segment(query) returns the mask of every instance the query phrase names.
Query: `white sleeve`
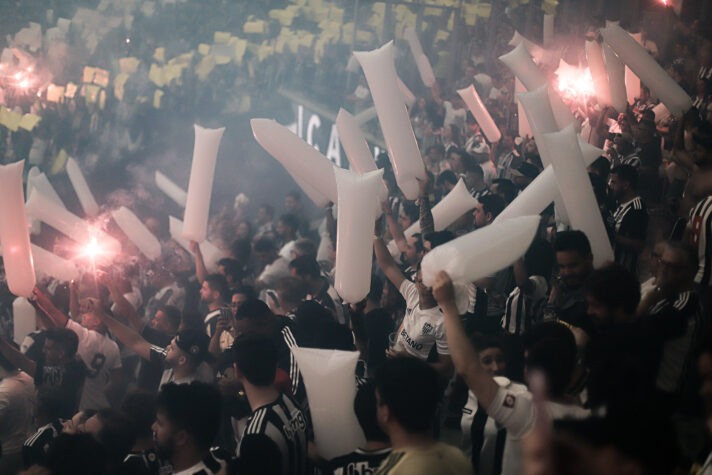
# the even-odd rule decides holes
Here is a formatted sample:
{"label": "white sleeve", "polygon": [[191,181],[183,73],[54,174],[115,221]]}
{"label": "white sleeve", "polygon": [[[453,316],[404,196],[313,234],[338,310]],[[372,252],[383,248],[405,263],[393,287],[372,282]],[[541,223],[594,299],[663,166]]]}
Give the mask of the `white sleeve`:
{"label": "white sleeve", "polygon": [[405,300],[407,308],[414,308],[419,302],[419,296],[416,285],[408,279],[404,279],[400,286],[399,291]]}
{"label": "white sleeve", "polygon": [[545,298],[548,290],[548,283],[546,279],[542,276],[535,275],[528,278],[534,284],[534,288],[529,296],[534,300],[539,300]]}
{"label": "white sleeve", "polygon": [[500,387],[497,392],[494,399],[487,409],[488,415],[501,425],[505,427],[511,437],[518,439],[523,436],[533,428],[535,420],[535,409],[531,393],[527,392],[515,392],[505,388]]}
{"label": "white sleeve", "polygon": [[106,352],[107,362],[107,367],[111,370],[121,369],[122,367],[119,349],[115,342],[111,341],[107,346]]}
{"label": "white sleeve", "polygon": [[436,326],[436,331],[435,335],[436,341],[436,345],[437,353],[443,355],[450,355],[450,353],[447,341],[445,330],[444,320]]}
{"label": "white sleeve", "polygon": [[77,336],[80,342],[83,340],[86,340],[89,335],[89,331],[84,327],[75,321],[71,319],[67,319],[66,327],[74,332]]}

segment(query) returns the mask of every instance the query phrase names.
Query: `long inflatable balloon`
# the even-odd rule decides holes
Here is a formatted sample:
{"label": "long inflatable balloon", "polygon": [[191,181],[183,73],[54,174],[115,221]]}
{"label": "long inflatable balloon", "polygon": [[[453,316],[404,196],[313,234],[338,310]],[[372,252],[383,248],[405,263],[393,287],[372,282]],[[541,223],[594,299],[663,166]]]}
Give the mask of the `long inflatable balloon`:
{"label": "long inflatable balloon", "polygon": [[640,79],[650,90],[653,95],[657,97],[663,102],[673,115],[680,117],[691,107],[691,100],[689,95],[677,84],[642,46],[624,30],[616,25],[611,25],[599,31],[602,37],[612,48],[618,56]]}
{"label": "long inflatable balloon", "polygon": [[36,311],[32,304],[25,297],[17,297],[13,302],[13,339],[18,345],[22,344],[26,336],[36,330],[36,320],[37,316]]}
{"label": "long inflatable balloon", "polygon": [[613,252],[585,165],[577,136],[573,127],[569,127],[557,132],[545,134],[543,139],[546,144],[545,150],[557,152],[551,153],[549,158],[552,164],[560,192],[565,202],[570,221],[573,228],[583,231],[589,239],[592,248],[595,267],[613,260]]}
{"label": "long inflatable balloon", "polygon": [[66,167],[67,173],[85,214],[89,217],[95,217],[99,212],[99,207],[78,164],[71,156],[67,161]]}
{"label": "long inflatable balloon", "polygon": [[611,92],[603,56],[603,51],[601,45],[596,41],[585,41],[585,49],[586,57],[593,81],[594,89],[598,104],[602,108],[611,105]]}
{"label": "long inflatable balloon", "polygon": [[[377,166],[366,141],[354,117],[349,112],[342,108],[338,113],[335,121],[340,141],[347,156],[351,168],[360,174],[363,174],[377,170]],[[382,183],[378,193],[381,201],[385,201],[388,196],[388,192],[386,184]]]}
{"label": "long inflatable balloon", "polygon": [[492,143],[499,141],[501,138],[501,133],[485,106],[475,88],[473,84],[468,87],[463,89],[457,90],[457,92],[462,98],[479,125],[487,139]]}
{"label": "long inflatable balloon", "polygon": [[365,438],[361,430],[353,408],[356,390],[355,370],[359,353],[333,350],[293,347],[292,351],[304,380],[314,429],[315,442],[320,456],[329,459],[349,453],[364,444]]}
{"label": "long inflatable balloon", "polygon": [[354,52],[362,67],[370,88],[398,185],[408,200],[414,200],[418,197],[419,188],[417,179],[425,179],[425,169],[411,124],[409,116],[396,81],[397,76],[395,68],[393,41],[378,49],[368,52]]}
{"label": "long inflatable balloon", "polygon": [[376,107],[372,106],[356,114],[354,117],[356,121],[360,126],[376,118],[378,116],[377,114]]}
{"label": "long inflatable balloon", "polygon": [[130,210],[123,206],[111,212],[114,220],[122,231],[126,234],[130,241],[147,257],[152,260],[160,258],[161,254],[161,244],[153,234],[137,216]]}
{"label": "long inflatable balloon", "polygon": [[518,112],[518,133],[520,137],[533,137],[533,133],[532,131],[524,109],[521,103],[518,99],[518,94],[521,92],[526,92],[526,90],[521,82],[515,76],[515,100],[517,104]]}
{"label": "long inflatable balloon", "polygon": [[[462,179],[459,179],[455,187],[438,203],[431,210],[433,217],[435,231],[440,231],[444,230],[458,219],[464,214],[476,206],[477,200],[471,195]],[[408,239],[417,233],[421,232],[420,224],[418,220],[404,231],[404,236]],[[395,241],[390,241],[388,247],[392,254],[397,253],[397,246]]]}
{"label": "long inflatable balloon", "polygon": [[[552,166],[550,164],[498,215],[494,222],[496,222],[522,216],[538,215],[547,207],[560,196],[556,179]],[[588,166],[604,153],[603,150],[587,143],[579,136],[579,142],[583,155],[584,165]]]}
{"label": "long inflatable balloon", "polygon": [[625,80],[625,66],[608,44],[604,43],[602,47],[606,64],[606,69],[609,82],[612,106],[620,113],[624,113],[627,108],[627,96]]}
{"label": "long inflatable balloon", "polygon": [[[221,250],[218,247],[206,240],[199,243],[199,247],[204,260],[205,266],[209,273],[213,273],[217,272],[219,267],[217,263],[221,258],[225,257]],[[192,252],[190,242],[184,238],[182,232],[183,222],[177,218],[169,215],[169,231],[172,239],[174,240],[190,254],[192,255]]]}
{"label": "long inflatable balloon", "polygon": [[183,208],[185,208],[187,199],[187,192],[181,188],[159,171],[155,171],[155,180],[156,186],[170,198]]}
{"label": "long inflatable balloon", "polygon": [[421,78],[426,87],[432,87],[435,83],[435,77],[430,63],[427,57],[424,53],[422,47],[415,31],[413,28],[407,28],[403,34],[408,42]]}
{"label": "long inflatable balloon", "polygon": [[0,167],[0,244],[3,250],[3,259],[7,283],[10,291],[16,296],[28,298],[32,296],[32,292],[36,282],[33,265],[25,206],[22,177],[24,160]]}
{"label": "long inflatable balloon", "polygon": [[549,14],[544,14],[543,19],[543,42],[544,46],[550,46],[554,41],[555,34],[554,33],[554,23],[555,15]]}
{"label": "long inflatable balloon", "polygon": [[94,236],[108,252],[117,253],[121,252],[121,245],[117,240],[100,230],[92,229],[87,222],[51,201],[42,194],[36,190],[33,190],[26,204],[27,213],[34,218],[38,219],[51,227],[73,239],[75,242],[86,244],[89,239]]}
{"label": "long inflatable balloon", "polygon": [[54,189],[46,175],[36,167],[32,167],[28,172],[27,183],[27,198],[30,195],[32,190],[36,189],[41,193],[54,202],[64,208],[66,208],[60,197]]}
{"label": "long inflatable balloon", "polygon": [[512,38],[508,44],[515,47],[523,44],[527,51],[538,61],[542,59],[545,54],[543,48],[532,41],[528,39],[515,30],[514,34]]}
{"label": "long inflatable balloon", "polygon": [[59,281],[65,282],[78,279],[79,272],[74,262],[60,257],[53,253],[45,249],[34,244],[30,244],[33,257],[34,267],[38,278],[46,277],[55,279]]}
{"label": "long inflatable balloon", "polygon": [[335,172],[339,197],[334,288],[345,303],[357,303],[365,299],[370,290],[373,250],[372,229],[377,215],[378,193],[382,185],[382,170],[360,174],[337,168]]}
{"label": "long inflatable balloon", "polygon": [[444,270],[449,274],[454,283],[466,284],[490,275],[510,265],[526,252],[537,231],[540,220],[540,216],[525,216],[497,222],[476,230],[447,243],[437,247],[425,255],[421,264],[423,283],[428,286],[432,286],[439,271]]}
{"label": "long inflatable balloon", "polygon": [[337,194],[333,163],[313,147],[301,139],[286,128],[275,121],[270,119],[251,119],[251,123],[253,134],[258,143],[271,155],[284,166],[287,171],[294,177],[299,177],[301,181],[306,183],[333,202],[337,203]]}
{"label": "long inflatable balloon", "polygon": [[225,128],[213,129],[207,129],[195,124],[195,139],[193,157],[184,216],[183,234],[186,239],[200,242],[206,239],[211,196],[218,151],[221,139]]}
{"label": "long inflatable balloon", "polygon": [[409,109],[412,108],[416,101],[416,97],[408,87],[403,83],[401,79],[397,76],[396,78],[398,86],[403,96],[404,101],[406,105]]}
{"label": "long inflatable balloon", "polygon": [[[625,80],[628,104],[633,105],[636,99],[640,97],[641,93],[641,84],[640,79],[626,64],[625,69]],[[640,33],[634,34],[629,33],[631,37],[635,39],[639,44],[642,44],[642,37]]]}
{"label": "long inflatable balloon", "polygon": [[579,125],[571,111],[558,94],[549,84],[546,77],[539,67],[534,62],[530,54],[525,45],[525,42],[521,42],[510,52],[499,57],[499,58],[514,74],[528,91],[533,91],[546,85],[548,88],[548,99],[558,127],[561,128],[573,124],[578,128]]}

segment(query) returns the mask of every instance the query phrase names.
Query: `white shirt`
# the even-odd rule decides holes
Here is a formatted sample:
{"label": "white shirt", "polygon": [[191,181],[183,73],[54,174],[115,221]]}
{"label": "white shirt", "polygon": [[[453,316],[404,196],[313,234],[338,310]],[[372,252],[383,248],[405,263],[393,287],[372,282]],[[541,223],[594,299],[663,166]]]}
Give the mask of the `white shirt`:
{"label": "white shirt", "polygon": [[398,333],[398,345],[402,345],[408,353],[422,360],[427,360],[431,348],[436,344],[437,354],[450,355],[445,333],[444,318],[439,306],[426,310],[420,309],[418,289],[414,283],[406,279],[402,283],[399,290],[406,302],[406,313]]}
{"label": "white shirt", "polygon": [[461,109],[455,109],[451,102],[447,101],[443,101],[443,106],[445,110],[445,115],[443,125],[444,127],[448,127],[453,124],[463,129],[465,125],[467,116],[467,110],[463,108]]}
{"label": "white shirt", "polygon": [[21,451],[25,440],[34,432],[33,419],[35,404],[35,390],[33,378],[21,371],[16,375],[0,380],[0,443],[2,447],[3,454],[7,455],[17,453]]}
{"label": "white shirt", "polygon": [[[487,413],[497,422],[507,428],[507,436],[503,459],[502,475],[517,475],[522,473],[522,453],[520,441],[534,428],[536,417],[536,409],[531,392],[525,389],[518,388],[506,388],[500,387],[497,392],[493,401],[487,409]],[[583,419],[591,416],[589,410],[573,405],[566,405],[546,400],[546,406],[550,420],[565,419],[571,418],[576,419]]]}
{"label": "white shirt", "polygon": [[89,370],[85,381],[78,410],[94,409],[96,410],[109,407],[109,403],[104,392],[106,386],[110,379],[111,371],[121,368],[121,361],[117,344],[107,336],[85,328],[69,318],[65,327],[77,333],[79,343],[77,352]]}
{"label": "white shirt", "polygon": [[270,264],[266,266],[258,278],[262,282],[264,283],[266,287],[275,288],[279,280],[284,277],[288,277],[290,275],[289,268],[289,261],[283,257],[280,257]]}

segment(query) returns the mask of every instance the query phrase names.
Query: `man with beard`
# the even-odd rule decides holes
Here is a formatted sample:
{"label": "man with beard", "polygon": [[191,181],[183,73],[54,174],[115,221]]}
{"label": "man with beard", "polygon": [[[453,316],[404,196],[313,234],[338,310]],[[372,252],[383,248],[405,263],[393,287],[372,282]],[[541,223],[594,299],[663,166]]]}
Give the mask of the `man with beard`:
{"label": "man with beard", "polygon": [[630,271],[635,274],[639,255],[644,248],[648,221],[648,215],[646,206],[637,192],[638,173],[631,165],[619,165],[611,171],[609,186],[618,206],[613,215],[611,226],[614,232],[614,241],[615,261]]}
{"label": "man with beard", "polygon": [[219,430],[221,409],[221,396],[218,390],[212,386],[197,382],[187,384],[175,384],[171,383],[164,385],[158,395],[156,419],[152,427],[157,447],[161,457],[170,461],[174,475],[215,475],[225,466],[225,461],[218,457],[216,453],[209,449]]}
{"label": "man with beard", "polygon": [[547,306],[544,310],[544,316],[547,318],[560,320],[585,330],[591,331],[590,319],[587,315],[587,305],[585,299],[584,286],[593,270],[593,257],[589,241],[583,232],[577,230],[558,233],[554,242],[554,248],[560,276],[554,282]]}

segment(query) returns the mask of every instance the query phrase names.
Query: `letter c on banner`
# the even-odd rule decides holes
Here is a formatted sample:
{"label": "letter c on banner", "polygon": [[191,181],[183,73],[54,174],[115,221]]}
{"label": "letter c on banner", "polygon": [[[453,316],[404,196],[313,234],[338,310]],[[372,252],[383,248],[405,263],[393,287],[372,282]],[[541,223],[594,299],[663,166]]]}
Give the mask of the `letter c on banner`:
{"label": "letter c on banner", "polygon": [[321,121],[319,117],[315,114],[310,117],[307,127],[306,134],[306,142],[310,145],[312,145],[316,150],[320,150],[319,149],[318,145],[314,143],[313,136],[314,129],[318,129],[321,125]]}

